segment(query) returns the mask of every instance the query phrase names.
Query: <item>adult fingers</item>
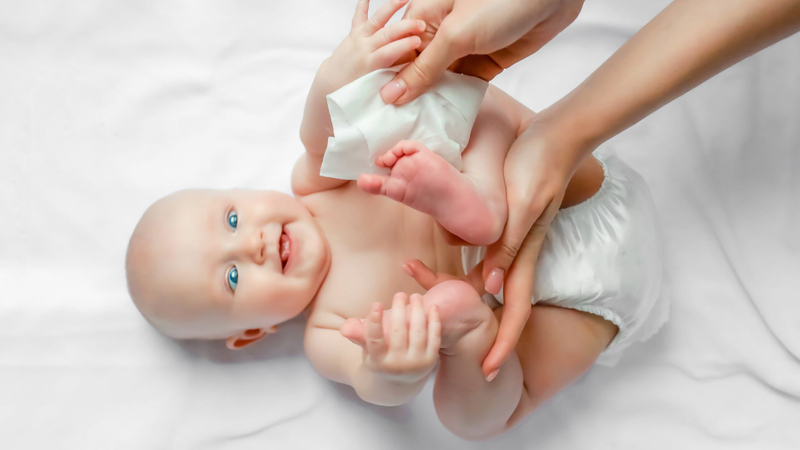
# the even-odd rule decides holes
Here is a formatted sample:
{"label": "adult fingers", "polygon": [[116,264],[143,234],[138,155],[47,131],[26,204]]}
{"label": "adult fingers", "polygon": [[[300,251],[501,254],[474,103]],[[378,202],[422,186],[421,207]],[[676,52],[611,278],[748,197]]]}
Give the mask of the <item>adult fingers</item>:
{"label": "adult fingers", "polygon": [[386,348],[383,331],[382,320],[382,306],[379,302],[375,302],[373,305],[367,320],[367,336],[366,343],[367,351],[373,359],[380,360],[386,352]]}
{"label": "adult fingers", "polygon": [[515,348],[521,333],[530,315],[531,309],[531,295],[533,283],[533,274],[538,250],[533,242],[526,240],[523,244],[517,259],[511,267],[504,291],[504,307],[499,329],[494,344],[482,363],[482,372],[487,377],[500,367],[511,352]]}
{"label": "adult fingers", "polygon": [[446,27],[447,22],[452,23],[459,20],[451,15],[443,22],[441,27],[428,45],[416,59],[407,65],[388,83],[381,90],[381,97],[385,103],[398,105],[406,103],[416,98],[425,91],[440,78],[446,69],[457,59],[469,53],[468,47],[464,38],[455,34],[452,27]]}
{"label": "adult fingers", "polygon": [[483,296],[486,292],[482,275],[482,270],[484,262],[480,261],[465,277],[465,281],[471,285],[479,294],[479,295]]}
{"label": "adult fingers", "polygon": [[454,72],[468,75],[478,77],[484,80],[489,81],[502,72],[505,68],[494,60],[491,55],[481,55],[471,54],[461,58],[451,65],[450,69]]}
{"label": "adult fingers", "polygon": [[405,262],[402,266],[403,270],[410,276],[422,287],[427,290],[431,289],[434,286],[445,281],[458,279],[457,277],[447,274],[435,273],[421,261],[416,259]]}
{"label": "adult fingers", "polygon": [[533,284],[535,279],[535,266],[550,224],[561,203],[562,196],[556,196],[550,203],[523,241],[517,256],[509,270],[504,291],[504,308],[497,337],[493,346],[482,365],[483,372],[487,376],[500,367],[511,352],[516,346],[520,335],[530,315],[531,309]]}
{"label": "adult fingers", "polygon": [[509,206],[507,223],[499,240],[488,247],[484,261],[483,269],[483,276],[486,292],[497,295],[502,287],[505,276],[518,254],[533,224],[539,217],[544,209],[533,204],[526,194],[514,194],[510,189],[507,194]]}
{"label": "adult fingers", "polygon": [[370,36],[380,29],[384,27],[394,14],[406,4],[409,0],[390,0],[390,1],[381,6],[365,23],[363,30],[366,34]]}

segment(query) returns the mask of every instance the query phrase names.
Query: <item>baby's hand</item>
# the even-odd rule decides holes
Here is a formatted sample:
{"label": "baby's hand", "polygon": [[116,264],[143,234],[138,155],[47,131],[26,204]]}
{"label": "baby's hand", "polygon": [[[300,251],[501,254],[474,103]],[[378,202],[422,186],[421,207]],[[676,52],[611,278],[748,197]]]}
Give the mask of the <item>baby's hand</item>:
{"label": "baby's hand", "polygon": [[[416,382],[427,376],[436,363],[441,342],[441,324],[437,307],[431,306],[426,320],[422,297],[418,294],[411,294],[409,312],[410,320],[406,320],[407,312],[406,303],[408,296],[404,293],[397,293],[394,297],[391,311],[389,335],[385,336],[383,322],[383,312],[381,303],[374,303],[366,322],[366,333],[359,333],[357,324],[342,325],[342,334],[352,341],[362,346],[365,367],[374,373],[389,380],[406,383]],[[348,318],[348,322],[357,320]]]}
{"label": "baby's hand", "polygon": [[423,20],[403,19],[385,27],[391,17],[409,1],[407,0],[391,0],[379,8],[372,17],[368,18],[369,0],[359,0],[353,20],[350,33],[320,68],[320,75],[326,77],[328,92],[332,92],[362,76],[373,71],[393,66],[404,56],[414,56],[413,51],[422,44],[419,35],[427,28]]}

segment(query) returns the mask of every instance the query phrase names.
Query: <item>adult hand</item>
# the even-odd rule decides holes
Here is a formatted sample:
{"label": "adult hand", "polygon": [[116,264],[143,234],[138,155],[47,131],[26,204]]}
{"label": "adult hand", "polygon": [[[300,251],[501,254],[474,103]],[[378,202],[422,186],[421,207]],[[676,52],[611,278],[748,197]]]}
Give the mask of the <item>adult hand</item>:
{"label": "adult hand", "polygon": [[424,20],[428,28],[422,36],[421,54],[401,71],[380,92],[385,103],[403,104],[412,100],[427,90],[448,69],[489,80],[518,61],[534,53],[575,20],[585,0],[426,0],[410,2],[404,18]]}
{"label": "adult hand", "polygon": [[514,349],[531,312],[531,302],[536,262],[550,224],[561,205],[566,187],[584,155],[589,153],[581,142],[570,140],[572,134],[559,129],[542,113],[533,118],[511,147],[504,165],[504,172],[507,191],[508,211],[507,223],[501,238],[488,248],[483,264],[483,278],[486,282],[486,291],[496,295],[504,285],[504,308],[497,337],[493,346],[483,363],[482,370],[487,379],[492,379],[509,354]]}

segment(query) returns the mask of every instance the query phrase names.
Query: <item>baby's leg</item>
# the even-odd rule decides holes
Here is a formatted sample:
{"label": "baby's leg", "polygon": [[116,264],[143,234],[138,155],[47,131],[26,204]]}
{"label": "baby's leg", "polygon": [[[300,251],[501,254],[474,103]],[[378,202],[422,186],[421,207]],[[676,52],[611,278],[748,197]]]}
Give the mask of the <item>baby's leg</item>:
{"label": "baby's leg", "polygon": [[[503,307],[493,311],[483,303],[474,289],[466,283],[459,281],[448,281],[435,286],[423,296],[426,311],[435,303],[438,308],[442,326],[441,335],[440,364],[434,387],[434,401],[437,414],[444,426],[458,436],[470,440],[488,439],[510,430],[540,405],[576,380],[588,370],[616,333],[616,327],[598,316],[573,310],[539,305],[532,307],[531,316],[522,332],[517,346],[502,366],[493,381],[487,383],[480,368],[495,339]],[[357,341],[364,341],[366,334],[365,324],[357,319],[349,319],[343,327],[343,334]],[[391,309],[383,313],[384,332],[388,335],[391,325]]]}
{"label": "baby's leg", "polygon": [[440,420],[453,433],[465,439],[476,440],[488,439],[510,430],[539,406],[575,381],[589,369],[616,333],[616,327],[598,316],[557,307],[535,306],[516,348],[492,382],[488,382],[483,378],[481,363],[493,343],[502,309],[496,309],[492,319],[464,336],[446,354],[442,354],[434,391],[434,402]]}
{"label": "baby's leg", "polygon": [[487,245],[496,241],[502,232],[507,218],[507,207],[503,174],[503,162],[515,135],[512,124],[506,115],[492,99],[490,92],[482,105],[473,128],[469,144],[462,154],[463,171],[459,172],[442,158],[415,141],[403,141],[376,161],[378,165],[393,169],[389,176],[365,175],[359,177],[358,186],[367,192],[386,196],[432,216],[444,229],[469,243],[477,245]]}

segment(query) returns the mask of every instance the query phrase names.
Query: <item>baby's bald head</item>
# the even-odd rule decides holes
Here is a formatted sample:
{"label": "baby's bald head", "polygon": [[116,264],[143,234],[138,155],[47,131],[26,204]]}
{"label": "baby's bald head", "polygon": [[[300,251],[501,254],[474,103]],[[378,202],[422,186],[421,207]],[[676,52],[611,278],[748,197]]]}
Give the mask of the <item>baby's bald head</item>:
{"label": "baby's bald head", "polygon": [[176,338],[223,338],[227,336],[210,333],[214,314],[208,302],[203,302],[203,292],[197,292],[196,285],[184,281],[191,280],[192,260],[193,252],[190,231],[200,218],[197,212],[198,203],[211,193],[206,191],[179,191],[157,201],[146,210],[136,227],[129,242],[126,258],[126,272],[129,292],[137,308],[153,327],[163,334]]}
{"label": "baby's bald head", "polygon": [[126,270],[129,292],[138,310],[160,333],[177,338],[223,339],[254,329],[267,330],[298,315],[310,304],[327,273],[330,263],[329,248],[319,226],[306,208],[294,198],[280,192],[239,190],[220,191],[206,190],[185,190],[167,196],[157,201],[146,210],[131,236],[126,257]]}

